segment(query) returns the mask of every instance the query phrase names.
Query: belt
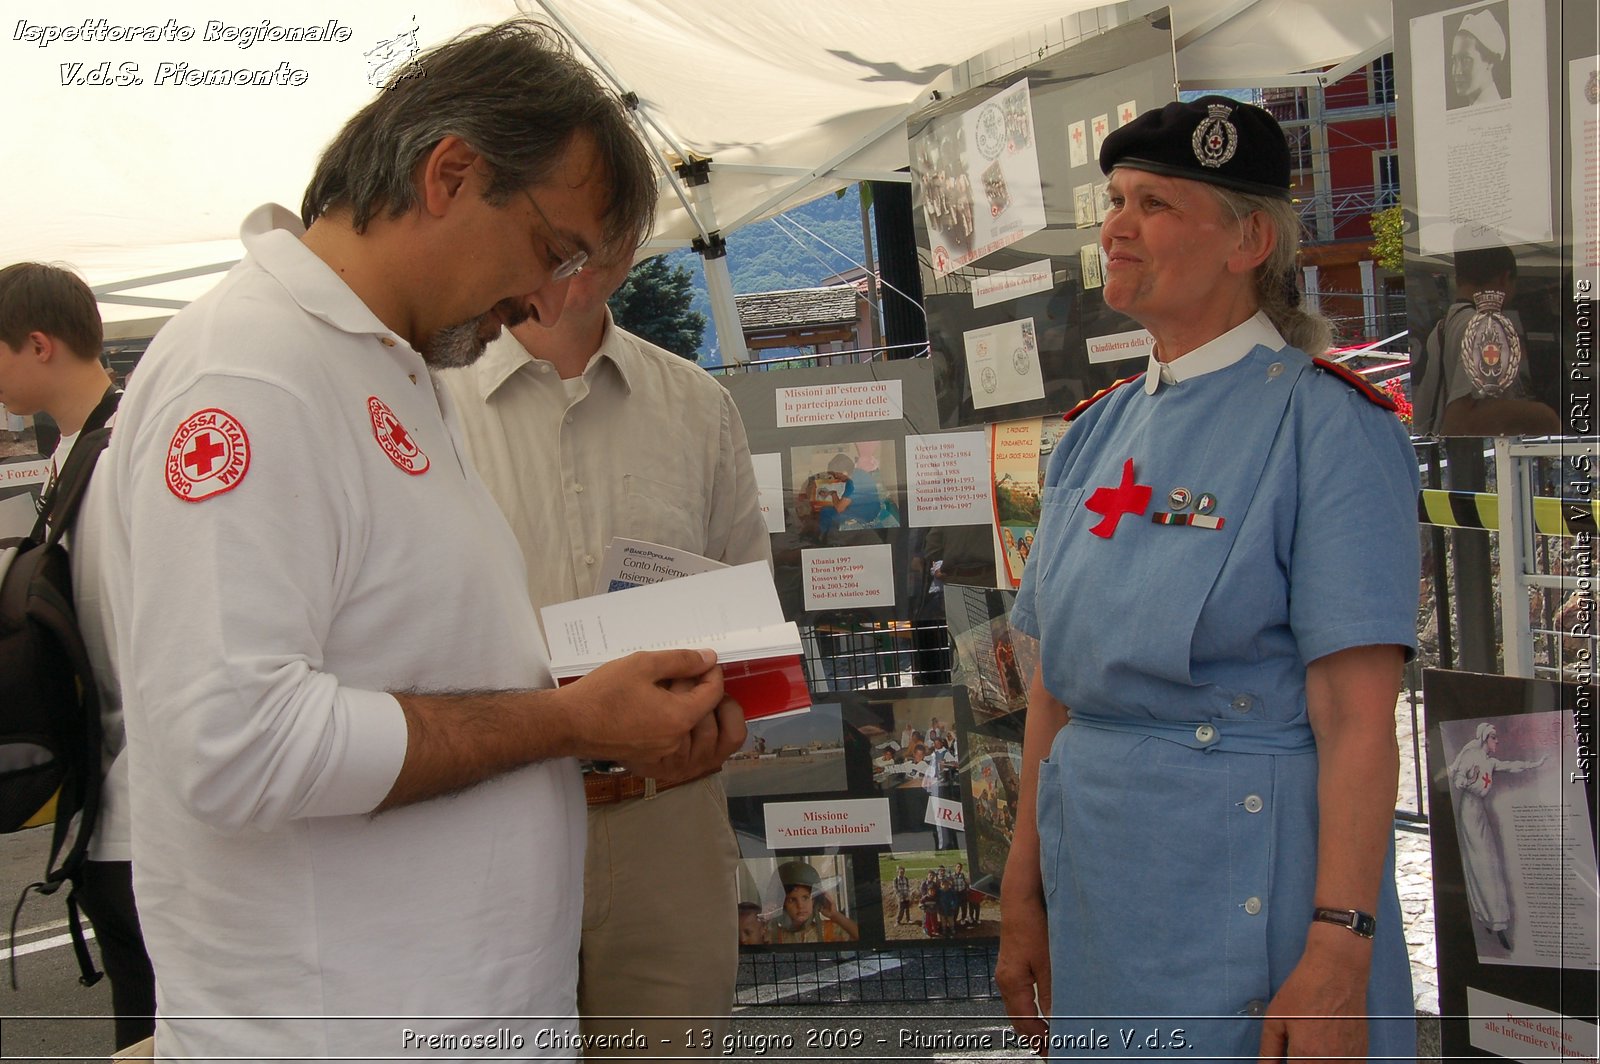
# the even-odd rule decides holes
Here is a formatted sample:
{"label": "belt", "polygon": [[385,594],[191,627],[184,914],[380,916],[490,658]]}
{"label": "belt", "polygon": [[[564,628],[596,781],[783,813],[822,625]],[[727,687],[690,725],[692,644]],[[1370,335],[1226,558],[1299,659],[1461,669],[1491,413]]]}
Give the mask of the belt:
{"label": "belt", "polygon": [[627,772],[586,769],[583,776],[587,805],[591,807],[617,803],[638,798],[649,799],[664,791],[711,776],[716,770],[686,779],[664,782],[652,778],[640,777]]}
{"label": "belt", "polygon": [[1316,746],[1310,726],[1305,722],[1282,722],[1262,720],[1213,718],[1209,721],[1178,722],[1129,717],[1103,718],[1074,711],[1069,718],[1069,725],[1112,731],[1137,733],[1164,739],[1196,749],[1255,754],[1305,754],[1315,752]]}

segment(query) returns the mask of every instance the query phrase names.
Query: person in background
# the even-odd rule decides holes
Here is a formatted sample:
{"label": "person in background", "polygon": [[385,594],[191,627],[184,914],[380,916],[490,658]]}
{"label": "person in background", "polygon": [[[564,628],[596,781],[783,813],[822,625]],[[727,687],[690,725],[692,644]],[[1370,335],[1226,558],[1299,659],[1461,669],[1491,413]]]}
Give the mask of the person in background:
{"label": "person in background", "polygon": [[[79,625],[93,669],[101,711],[102,785],[99,810],[77,895],[92,926],[111,985],[116,1049],[133,1045],[153,1033],[156,1002],[154,976],[141,931],[133,887],[128,773],[121,690],[113,660],[113,635],[107,628],[99,593],[104,523],[83,503],[73,528],[65,533]],[[94,295],[82,278],[64,269],[31,261],[0,269],[0,401],[14,414],[48,414],[63,433],[53,453],[49,493],[81,434],[112,424],[119,395],[101,361],[102,324]],[[85,499],[102,490],[92,476]]]}
{"label": "person in background", "polygon": [[[772,560],[743,422],[727,390],[697,364],[631,335],[614,322],[606,300],[627,278],[634,249],[630,245],[587,266],[568,283],[562,315],[554,324],[532,320],[510,327],[473,365],[439,374],[462,420],[470,456],[515,534],[525,560],[528,592],[536,609],[595,593],[601,558],[614,538],[639,540],[695,553],[729,565]],[[680,1036],[683,1016],[693,1016],[720,1040],[730,1019],[737,968],[737,845],[730,826],[722,778],[713,765],[691,776],[650,779],[590,766],[584,777],[589,809],[578,1005],[585,1034],[643,1032],[651,1055],[698,1052]]]}
{"label": "person in background", "polygon": [[1033,559],[1019,590],[1011,624],[1041,643],[1027,711],[1019,815],[1002,885],[1002,946],[995,978],[1018,1034],[1068,1045],[1090,1025],[1134,1027],[1140,1053],[1209,1059],[1412,1058],[1416,1049],[1409,962],[1393,874],[1393,815],[1399,780],[1394,717],[1403,661],[1414,651],[1418,562],[1416,458],[1391,402],[1362,379],[1311,357],[1327,348],[1328,324],[1301,309],[1293,283],[1299,222],[1289,198],[1291,159],[1283,131],[1266,111],[1222,96],[1149,110],[1105,139],[1099,165],[1109,176],[1109,208],[1101,230],[1106,304],[1140,322],[1156,340],[1146,371],[1076,407],[1047,469]]}

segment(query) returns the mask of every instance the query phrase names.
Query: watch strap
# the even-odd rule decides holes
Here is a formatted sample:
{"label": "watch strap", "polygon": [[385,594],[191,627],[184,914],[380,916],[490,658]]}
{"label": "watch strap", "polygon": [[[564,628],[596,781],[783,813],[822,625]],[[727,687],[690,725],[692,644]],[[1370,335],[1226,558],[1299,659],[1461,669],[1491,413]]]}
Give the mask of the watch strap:
{"label": "watch strap", "polygon": [[1364,938],[1373,939],[1376,929],[1376,920],[1373,915],[1359,910],[1350,909],[1344,910],[1319,907],[1313,910],[1313,920],[1337,924]]}

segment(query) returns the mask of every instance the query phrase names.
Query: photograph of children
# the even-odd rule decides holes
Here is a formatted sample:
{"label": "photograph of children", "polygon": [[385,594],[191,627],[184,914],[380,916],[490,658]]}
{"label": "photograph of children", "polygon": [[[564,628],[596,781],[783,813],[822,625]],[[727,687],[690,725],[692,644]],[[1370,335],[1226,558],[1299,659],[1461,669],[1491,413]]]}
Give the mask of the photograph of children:
{"label": "photograph of children", "polygon": [[879,727],[861,729],[870,738],[873,781],[890,802],[892,845],[895,851],[950,849],[960,845],[959,833],[939,811],[955,812],[959,807],[957,780],[960,752],[954,724],[959,689],[948,687],[924,687],[888,698],[871,698],[866,712],[882,721]]}
{"label": "photograph of children", "polygon": [[754,946],[854,942],[860,939],[848,857],[839,855],[815,855],[804,857],[774,857],[742,860],[739,875],[739,934],[741,946]]}
{"label": "photograph of children", "polygon": [[1576,923],[1571,898],[1593,890],[1596,868],[1593,846],[1561,846],[1560,837],[1594,840],[1587,799],[1581,784],[1571,786],[1563,767],[1563,739],[1572,735],[1573,714],[1560,710],[1440,721],[1438,729],[1446,762],[1451,805],[1477,958],[1480,963],[1597,969],[1593,905],[1583,928]]}
{"label": "photograph of children", "polygon": [[964,816],[974,886],[982,892],[997,896],[1012,842],[1020,784],[1021,743],[970,732],[965,738],[966,758],[961,771],[962,789],[965,797]]}
{"label": "photograph of children", "polygon": [[902,527],[901,511],[895,496],[904,489],[900,481],[897,449],[894,441],[868,441],[792,448],[792,467],[794,479],[794,515],[801,531],[826,542],[832,532]]}
{"label": "photograph of children", "polygon": [[965,688],[974,720],[981,724],[1026,709],[1028,687],[1037,659],[1035,640],[1015,638],[1008,619],[1016,597],[1013,591],[988,588],[948,586],[945,590],[946,621],[953,647],[952,682]]}
{"label": "photograph of children", "polygon": [[830,443],[820,446],[796,446],[790,464],[795,476],[794,515],[803,534],[810,534],[824,543],[834,531],[857,531],[863,528],[900,528],[902,513],[895,495],[905,489],[899,478],[899,456],[892,440],[869,440],[859,443]]}
{"label": "photograph of children", "polygon": [[966,867],[966,854],[959,849],[926,852],[881,854],[879,858],[879,878],[885,936],[888,941],[993,938],[999,937],[1001,916],[999,899],[975,889]]}
{"label": "photograph of children", "polygon": [[815,703],[808,712],[771,720],[749,722],[746,743],[724,763],[722,776],[727,795],[732,798],[760,795],[781,795],[847,790],[847,779],[841,706],[835,703]]}

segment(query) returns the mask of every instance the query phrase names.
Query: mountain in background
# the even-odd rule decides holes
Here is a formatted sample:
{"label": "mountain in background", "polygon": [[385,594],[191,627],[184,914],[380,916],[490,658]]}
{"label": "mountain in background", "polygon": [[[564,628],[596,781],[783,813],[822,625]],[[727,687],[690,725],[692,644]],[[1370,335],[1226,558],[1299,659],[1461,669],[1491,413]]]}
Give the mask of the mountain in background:
{"label": "mountain in background", "polygon": [[[727,259],[735,294],[816,287],[828,276],[845,271],[862,262],[864,256],[858,186],[851,186],[842,197],[828,195],[770,220],[741,228],[728,237]],[[719,365],[722,361],[699,255],[686,247],[667,254],[668,265],[683,265],[692,276],[692,309],[704,314],[708,323],[699,351],[698,361],[703,365]]]}

